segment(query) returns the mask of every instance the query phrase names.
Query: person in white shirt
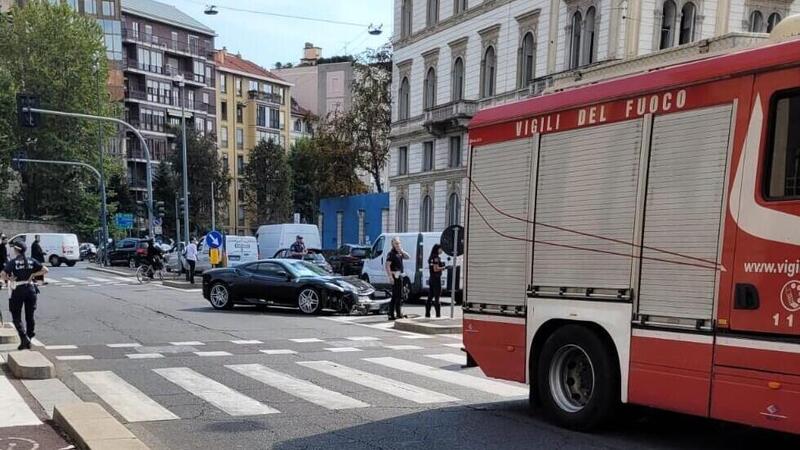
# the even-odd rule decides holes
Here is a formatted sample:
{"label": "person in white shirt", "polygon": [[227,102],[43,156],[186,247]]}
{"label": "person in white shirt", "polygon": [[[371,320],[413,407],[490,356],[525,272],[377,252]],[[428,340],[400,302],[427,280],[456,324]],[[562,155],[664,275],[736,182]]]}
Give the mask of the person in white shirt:
{"label": "person in white shirt", "polygon": [[198,249],[197,248],[197,242],[195,238],[192,238],[189,244],[185,250],[185,258],[189,266],[189,269],[187,273],[187,280],[192,284],[194,284],[195,269],[196,265]]}

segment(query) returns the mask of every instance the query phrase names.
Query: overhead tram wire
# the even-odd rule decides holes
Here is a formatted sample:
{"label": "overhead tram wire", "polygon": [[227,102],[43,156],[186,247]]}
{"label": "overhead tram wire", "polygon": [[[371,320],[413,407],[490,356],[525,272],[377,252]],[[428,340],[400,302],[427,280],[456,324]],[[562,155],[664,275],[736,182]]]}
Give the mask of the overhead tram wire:
{"label": "overhead tram wire", "polygon": [[276,17],[325,23],[366,28],[369,28],[375,26],[372,24],[366,24],[339,20],[305,16],[270,12],[266,11],[213,4],[208,4],[207,2],[194,0],[185,0],[188,2],[204,6],[208,10],[225,10]]}

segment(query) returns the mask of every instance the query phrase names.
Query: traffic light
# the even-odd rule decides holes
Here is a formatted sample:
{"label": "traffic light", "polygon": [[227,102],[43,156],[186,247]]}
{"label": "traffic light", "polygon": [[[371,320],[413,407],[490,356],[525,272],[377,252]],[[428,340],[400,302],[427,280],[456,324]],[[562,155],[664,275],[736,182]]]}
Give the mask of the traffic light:
{"label": "traffic light", "polygon": [[184,197],[183,199],[182,197],[178,199],[178,203],[179,213],[181,215],[183,215],[185,204]]}
{"label": "traffic light", "polygon": [[27,93],[17,93],[17,110],[19,125],[24,128],[36,128],[39,124],[41,114],[23,110],[26,108],[39,108],[40,104],[38,96]]}
{"label": "traffic light", "polygon": [[166,216],[165,207],[165,203],[162,201],[157,201],[156,203],[156,207],[157,215],[162,218]]}
{"label": "traffic light", "polygon": [[136,202],[137,207],[136,208],[136,212],[139,217],[146,218],[148,214],[147,215],[148,210],[146,201],[140,200]]}

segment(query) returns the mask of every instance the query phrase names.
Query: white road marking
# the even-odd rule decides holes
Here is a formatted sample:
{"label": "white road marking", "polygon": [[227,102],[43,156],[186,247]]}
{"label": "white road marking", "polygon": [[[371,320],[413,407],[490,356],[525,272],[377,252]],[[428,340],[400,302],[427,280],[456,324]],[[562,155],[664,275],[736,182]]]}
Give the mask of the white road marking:
{"label": "white road marking", "polygon": [[73,288],[77,286],[73,285],[63,285],[60,287],[69,288]]}
{"label": "white road marking", "polygon": [[435,354],[425,355],[426,357],[435,359],[456,364],[462,365],[466,364],[466,354],[457,354],[447,353],[445,354]]}
{"label": "white road marking", "polygon": [[340,393],[323,388],[314,384],[271,369],[259,364],[245,364],[241,365],[229,365],[225,367],[287,393],[328,409],[335,410],[368,407],[368,404]]}
{"label": "white road marking", "polygon": [[446,343],[448,344],[443,344],[444,346],[454,348],[460,349],[464,347],[463,343]]}
{"label": "white road marking", "polygon": [[85,280],[78,278],[66,277],[62,277],[63,280],[66,280],[70,282],[77,283],[83,283],[87,280]]}
{"label": "white road marking", "polygon": [[130,359],[147,359],[164,358],[164,355],[159,353],[137,353],[133,354],[126,354],[125,356]]}
{"label": "white road marking", "polygon": [[206,345],[202,342],[196,341],[187,341],[183,342],[170,342],[170,345],[177,346],[202,346]]}
{"label": "white road marking", "polygon": [[137,422],[167,420],[175,420],[180,418],[128,383],[111,371],[96,371],[92,372],[78,372],[74,375],[128,422]]}
{"label": "white road marking", "polygon": [[297,343],[313,343],[324,342],[326,341],[316,338],[301,338],[297,339],[288,339],[291,341]]}
{"label": "white road marking", "polygon": [[94,277],[88,276],[87,278],[94,281],[99,282],[106,283],[114,281],[109,279],[98,277]]}
{"label": "white road marking", "polygon": [[99,284],[88,284],[87,287],[98,287],[102,285]]}
{"label": "white road marking", "polygon": [[263,350],[258,350],[262,353],[270,355],[274,355],[293,354],[297,354],[297,352],[293,350],[287,349],[267,349]]}
{"label": "white road marking", "polygon": [[60,356],[56,356],[56,359],[61,361],[80,360],[94,360],[93,356],[89,355],[58,355]]}
{"label": "white road marking", "polygon": [[258,340],[233,340],[231,341],[233,344],[242,345],[264,344],[263,343],[263,342]]}
{"label": "white road marking", "polygon": [[198,352],[193,352],[195,355],[203,357],[225,356],[232,356],[232,354],[228,352],[224,351],[200,351]]}
{"label": "white road marking", "polygon": [[49,345],[43,347],[47,350],[68,350],[77,349],[78,347],[74,345]]}
{"label": "white road marking", "polygon": [[60,280],[52,278],[48,276],[47,281],[48,283],[52,283],[57,284],[61,282]]}
{"label": "white road marking", "polygon": [[451,338],[453,339],[462,340],[463,339],[463,335],[460,333],[456,333],[452,334],[438,334],[438,336],[443,337]]}
{"label": "white road marking", "polygon": [[395,369],[423,376],[440,381],[457,385],[493,394],[504,397],[520,397],[529,395],[528,389],[523,388],[500,382],[452,371],[429,366],[391,357],[382,357],[378,358],[366,358],[363,360]]}
{"label": "white road marking", "polygon": [[407,334],[409,335],[404,335],[399,337],[406,339],[431,339],[434,337],[429,335],[415,334]]}
{"label": "white road marking", "polygon": [[353,341],[380,341],[381,339],[377,337],[369,336],[358,336],[354,337],[346,337],[345,339]]}
{"label": "white road marking", "polygon": [[31,341],[31,342],[34,346],[45,347],[45,344],[41,342],[38,338],[33,338]]}
{"label": "white road marking", "polygon": [[112,278],[123,282],[130,283],[134,281],[136,279],[117,276],[113,276],[115,277],[110,277]]}
{"label": "white road marking", "polygon": [[41,422],[36,415],[28,406],[25,401],[6,377],[0,375],[0,405],[3,405],[0,409],[0,428],[4,427],[23,426],[40,425]]}
{"label": "white road marking", "polygon": [[302,366],[310,368],[341,379],[350,382],[376,390],[396,397],[420,404],[442,403],[459,401],[457,398],[381,376],[348,367],[329,361],[307,361],[296,363]]}
{"label": "white road marking", "polygon": [[352,347],[335,347],[331,348],[325,348],[326,351],[335,352],[335,353],[344,352],[357,352],[362,351],[361,349]]}
{"label": "white road marking", "polygon": [[202,292],[202,288],[194,289],[190,289],[178,288],[170,286],[162,285],[158,285],[159,290],[160,289],[167,289],[176,291],[184,293],[198,293]]}
{"label": "white road marking", "polygon": [[388,349],[395,350],[417,350],[422,349],[424,348],[420,346],[410,345],[384,345],[383,347]]}
{"label": "white road marking", "polygon": [[52,418],[54,406],[57,404],[65,404],[82,401],[78,396],[58,379],[45,379],[43,380],[22,380],[22,382],[28,390],[42,407],[50,418]]}
{"label": "white road marking", "polygon": [[108,344],[107,347],[112,348],[134,348],[141,347],[141,344],[137,343],[118,343],[114,344]]}
{"label": "white road marking", "polygon": [[261,403],[212,379],[200,374],[189,368],[170,368],[152,369],[158,374],[192,394],[213,405],[231,416],[245,416],[271,414],[278,413],[279,411]]}

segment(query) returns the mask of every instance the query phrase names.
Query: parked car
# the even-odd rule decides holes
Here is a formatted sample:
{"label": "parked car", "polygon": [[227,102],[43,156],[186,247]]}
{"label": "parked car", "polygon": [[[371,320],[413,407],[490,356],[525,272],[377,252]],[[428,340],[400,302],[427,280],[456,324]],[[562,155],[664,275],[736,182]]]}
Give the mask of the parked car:
{"label": "parked car", "polygon": [[140,264],[142,255],[146,255],[147,240],[135,238],[125,238],[114,243],[109,249],[108,256],[111,265],[123,265],[131,268],[135,268]]}
{"label": "parked car", "polygon": [[233,268],[212,269],[203,274],[203,295],[215,309],[229,309],[238,304],[246,304],[266,307],[270,305],[296,307],[304,314],[318,314],[325,308],[347,313],[360,309],[379,311],[387,307],[389,299],[373,299],[374,289],[370,284],[356,278],[348,278],[330,275],[316,265],[305,261],[290,259],[269,259],[243,264]]}
{"label": "parked car", "polygon": [[[330,264],[326,260],[321,250],[317,249],[308,249],[308,253],[304,256],[303,260],[316,265],[325,271],[329,274],[333,274],[333,270]],[[285,249],[278,250],[273,256],[274,259],[298,259],[292,257],[290,249],[283,248]]]}
{"label": "parked car", "polygon": [[252,236],[225,235],[225,251],[228,267],[232,267],[254,261],[258,260],[258,244],[256,238]]}
{"label": "parked car", "polygon": [[97,248],[94,244],[90,243],[82,243],[79,248],[80,260],[82,261],[87,260],[92,261],[96,257],[97,253]]}
{"label": "parked car", "polygon": [[361,275],[364,259],[369,255],[370,247],[361,245],[345,244],[326,258],[334,273],[345,275]]}
{"label": "parked car", "polygon": [[31,256],[31,248],[36,236],[40,236],[40,244],[44,253],[45,261],[50,263],[53,267],[57,267],[62,264],[66,264],[70,267],[74,266],[80,259],[79,241],[75,234],[61,233],[26,233],[13,236],[9,242],[8,247],[9,256],[14,254],[11,248],[11,244],[18,242],[22,242],[26,244],[27,248],[26,256]]}
{"label": "parked car", "polygon": [[322,248],[321,240],[319,230],[317,226],[312,224],[295,224],[284,224],[264,225],[259,227],[256,233],[256,237],[258,244],[259,258],[267,258],[282,249],[288,248],[296,239],[298,235],[303,236],[306,247],[318,249]]}

